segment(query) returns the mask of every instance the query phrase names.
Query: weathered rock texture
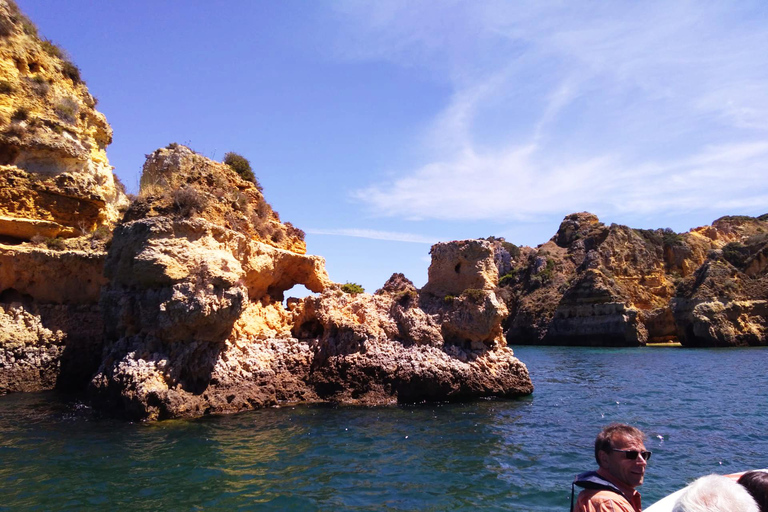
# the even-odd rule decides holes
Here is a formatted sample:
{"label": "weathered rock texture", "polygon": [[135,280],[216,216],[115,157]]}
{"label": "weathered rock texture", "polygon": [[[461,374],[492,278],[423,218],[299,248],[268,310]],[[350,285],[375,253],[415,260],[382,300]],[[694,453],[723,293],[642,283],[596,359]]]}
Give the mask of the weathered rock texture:
{"label": "weathered rock texture", "polygon": [[79,71],[53,43],[38,38],[35,26],[21,14],[13,2],[0,0],[0,392],[47,389],[53,386],[82,386],[97,368],[101,340],[102,322],[98,307],[100,288],[106,281],[103,277],[104,247],[110,232],[128,201],[107,160],[105,149],[112,137],[111,129],[102,114],[95,110],[95,101],[80,77]]}
{"label": "weathered rock texture", "polygon": [[[318,401],[358,404],[381,404],[408,401],[464,399],[486,395],[513,396],[533,391],[526,369],[505,346],[501,325],[507,309],[492,291],[498,276],[491,244],[480,240],[436,245],[429,286],[421,293],[403,276],[395,276],[375,295],[348,295],[328,279],[322,258],[307,255],[297,229],[280,224],[255,185],[237,176],[228,166],[212,162],[182,146],[172,145],[149,156],[144,171],[142,197],[130,207],[115,233],[105,267],[108,283],[101,300],[107,344],[106,355],[90,386],[95,403],[133,418],[154,419],[231,412],[283,402]],[[452,275],[442,276],[439,268],[454,268],[460,260],[466,266],[465,283],[480,288],[455,289]],[[299,283],[320,295],[290,301],[289,310],[281,304],[284,292]],[[451,289],[459,296],[449,298],[428,291]]]}
{"label": "weathered rock texture", "polygon": [[[666,230],[639,230],[617,225],[606,226],[589,212],[567,215],[553,239],[537,248],[515,248],[510,269],[500,278],[501,292],[511,312],[505,323],[508,342],[570,345],[636,346],[650,342],[677,340],[690,346],[766,345],[766,337],[766,255],[768,251],[768,221],[764,217],[724,217],[707,226],[679,234]],[[510,252],[499,241],[495,241],[496,252]]]}
{"label": "weathered rock texture", "polygon": [[[257,181],[174,143],[149,155],[142,173],[140,195],[130,206],[108,163],[105,150],[112,132],[80,77],[79,71],[55,45],[38,37],[35,28],[10,0],[0,0],[0,309],[0,393],[87,385],[95,405],[131,418],[152,419],[230,412],[284,402],[327,401],[364,404],[461,399],[488,395],[513,396],[533,391],[526,369],[505,345],[500,323],[508,311],[493,291],[498,277],[492,244],[478,240],[435,245],[429,285],[420,292],[405,277],[396,275],[375,295],[347,295],[327,277],[322,257],[306,255],[304,232],[281,220],[265,200]],[[282,305],[284,292],[298,283],[320,295]]]}
{"label": "weathered rock texture", "polygon": [[68,60],[62,50],[49,41],[39,39],[35,28],[11,2],[0,0],[0,134],[0,235],[29,240],[35,235],[72,237],[114,224],[128,201],[120,185],[116,183],[105,149],[112,139],[112,132],[103,115],[95,109],[95,99],[90,95],[77,67]]}
{"label": "weathered rock texture", "polygon": [[0,394],[9,392],[49,390],[54,388],[76,390],[84,388],[98,367],[100,361],[103,330],[101,315],[97,307],[90,305],[35,304],[27,298],[19,297],[14,300],[7,293],[0,305]]}

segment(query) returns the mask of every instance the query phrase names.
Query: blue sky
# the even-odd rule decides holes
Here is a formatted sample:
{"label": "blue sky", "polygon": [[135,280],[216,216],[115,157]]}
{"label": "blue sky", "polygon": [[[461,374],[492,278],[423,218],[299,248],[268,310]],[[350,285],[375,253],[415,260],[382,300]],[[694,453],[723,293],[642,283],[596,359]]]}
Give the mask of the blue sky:
{"label": "blue sky", "polygon": [[548,241],[568,212],[591,211],[605,221],[641,228],[669,227],[682,232],[728,214],[759,215],[768,212],[768,6],[762,1],[645,1],[356,1],[155,1],[17,0],[43,34],[68,50],[114,130],[114,143],[107,149],[111,164],[130,192],[136,192],[145,155],[171,142],[180,142],[215,160],[232,150],[249,158],[271,204],[281,216],[307,232],[308,252],[325,256],[331,279],[361,283],[371,293],[394,272],[402,272],[421,287],[426,280],[431,242],[495,235],[522,246]]}

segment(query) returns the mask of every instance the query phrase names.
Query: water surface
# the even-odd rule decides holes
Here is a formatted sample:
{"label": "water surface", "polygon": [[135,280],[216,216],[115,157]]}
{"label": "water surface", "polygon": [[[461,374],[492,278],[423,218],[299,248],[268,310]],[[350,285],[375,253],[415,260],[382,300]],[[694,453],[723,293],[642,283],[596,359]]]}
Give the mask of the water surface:
{"label": "water surface", "polygon": [[766,396],[763,377],[768,357],[766,349],[699,349],[663,348],[614,349],[543,347],[515,347],[516,354],[528,365],[536,389],[533,396],[521,399],[377,408],[306,406],[274,408],[231,416],[137,425],[98,417],[78,400],[50,393],[0,396],[0,510],[331,510],[335,511],[476,510],[561,511],[569,508],[570,482],[576,473],[595,467],[591,445],[600,426],[612,421],[632,422],[650,434],[647,445],[654,453],[642,491],[645,506],[698,476],[768,466],[766,431]]}

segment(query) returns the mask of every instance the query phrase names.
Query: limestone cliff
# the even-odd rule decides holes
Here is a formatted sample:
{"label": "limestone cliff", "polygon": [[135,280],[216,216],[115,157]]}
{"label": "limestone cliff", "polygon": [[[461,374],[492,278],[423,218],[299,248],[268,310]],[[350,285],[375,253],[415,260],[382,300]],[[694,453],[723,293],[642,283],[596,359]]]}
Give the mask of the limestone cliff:
{"label": "limestone cliff", "polygon": [[[214,162],[175,143],[149,154],[143,170],[139,197],[129,205],[108,163],[105,150],[112,132],[80,77],[79,71],[53,43],[39,38],[34,27],[10,0],[0,0],[0,345],[0,393],[66,387],[87,388],[94,406],[135,419],[147,420],[232,412],[279,403],[328,401],[355,404],[376,404],[498,396],[510,397],[533,392],[526,368],[505,344],[501,324],[508,311],[494,290],[498,275],[492,244],[478,240],[435,245],[428,286],[418,291],[404,276],[396,275],[376,294],[349,295],[327,277],[322,257],[307,255],[302,231],[281,220],[266,201],[256,180],[241,168]],[[298,283],[319,294],[282,305],[284,292]]]}
{"label": "limestone cliff", "polygon": [[116,182],[106,155],[106,146],[112,141],[112,132],[103,115],[95,109],[96,101],[89,92],[77,68],[55,44],[38,36],[34,26],[11,1],[0,0],[0,124],[0,235],[29,240],[35,235],[72,237],[114,224],[128,201],[121,187]]}
{"label": "limestone cliff", "polygon": [[36,28],[11,1],[0,0],[0,392],[82,386],[98,366],[102,325],[98,304],[100,288],[107,281],[103,278],[104,248],[110,232],[128,201],[108,162],[105,149],[112,139],[111,129],[102,114],[95,110],[95,103],[76,67],[56,45],[38,36]]}
{"label": "limestone cliff", "polygon": [[[255,185],[242,179],[226,166],[210,161],[182,146],[174,145],[149,155],[144,171],[141,198],[133,204],[116,230],[105,266],[108,283],[101,300],[105,326],[106,356],[91,383],[91,395],[97,405],[142,420],[231,412],[284,402],[313,401],[365,404],[457,399],[491,395],[514,396],[533,391],[526,369],[505,346],[500,324],[507,311],[492,289],[497,277],[491,244],[479,240],[436,245],[430,274],[440,275],[439,268],[455,268],[460,259],[466,266],[466,282],[481,288],[461,290],[449,300],[428,290],[454,289],[453,276],[435,277],[421,293],[403,277],[394,277],[375,295],[348,295],[328,279],[322,258],[304,254],[304,243],[292,230],[274,237],[281,226]],[[297,283],[322,294],[290,302],[287,310],[282,304],[283,293]],[[275,226],[267,232],[260,230],[265,221]]]}
{"label": "limestone cliff", "polygon": [[[639,230],[617,225],[607,226],[591,213],[579,213],[566,216],[553,239],[535,248],[515,248],[516,258],[500,281],[501,292],[511,312],[505,324],[507,339],[513,343],[632,346],[642,345],[649,341],[679,340],[686,345],[766,344],[765,327],[766,272],[765,263],[768,222],[765,218],[724,217],[707,226],[680,234],[667,230]],[[497,241],[497,252],[508,252]]]}

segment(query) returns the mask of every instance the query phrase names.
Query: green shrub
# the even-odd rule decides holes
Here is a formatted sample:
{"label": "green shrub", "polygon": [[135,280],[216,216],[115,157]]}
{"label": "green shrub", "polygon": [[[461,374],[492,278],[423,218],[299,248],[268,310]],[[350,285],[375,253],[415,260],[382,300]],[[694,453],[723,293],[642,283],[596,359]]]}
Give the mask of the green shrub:
{"label": "green shrub", "polygon": [[447,304],[452,304],[453,302],[456,298],[454,295],[449,294],[444,297],[444,302]]}
{"label": "green shrub", "polygon": [[[72,80],[73,84],[78,84],[82,82],[80,70],[75,64],[66,59],[62,65],[62,74]],[[95,107],[95,100],[94,105]]]}
{"label": "green shrub", "polygon": [[13,87],[8,81],[4,80],[0,80],[0,94],[10,95],[14,92],[14,88]]}
{"label": "green shrub", "polygon": [[742,268],[749,256],[749,248],[738,242],[732,242],[723,247],[722,252],[723,258],[737,268]]}
{"label": "green shrub", "polygon": [[32,77],[25,77],[26,82],[33,93],[40,97],[44,97],[48,94],[50,86],[48,82],[40,75],[36,75]]}
{"label": "green shrub", "polygon": [[272,233],[271,240],[276,243],[281,243],[285,238],[285,232],[281,229],[278,228]]}
{"label": "green shrub", "polygon": [[65,244],[63,240],[59,238],[45,238],[44,244],[50,249],[55,250],[65,250]]}
{"label": "green shrub", "polygon": [[393,295],[393,299],[401,305],[405,306],[409,303],[418,299],[418,291],[410,289],[408,290],[404,290],[397,292]]}
{"label": "green shrub", "polygon": [[665,228],[662,232],[662,239],[664,247],[670,247],[679,246],[684,244],[684,240],[682,236],[674,231],[670,228]]}
{"label": "green shrub", "polygon": [[478,302],[485,298],[485,293],[483,289],[478,289],[468,288],[463,291],[461,295],[473,301]]}
{"label": "green shrub", "polygon": [[286,222],[285,225],[288,236],[295,237],[303,241],[305,240],[305,232],[302,230],[293,226],[291,222]]}
{"label": "green shrub", "polygon": [[552,274],[555,268],[555,262],[553,259],[547,258],[545,268],[538,274],[547,281],[552,278]]}
{"label": "green shrub", "polygon": [[683,236],[675,232],[670,228],[665,228],[663,229],[650,230],[648,229],[632,229],[635,233],[652,244],[658,246],[671,247],[684,245],[684,240]]}
{"label": "green shrub", "polygon": [[341,290],[345,293],[355,295],[360,293],[364,293],[364,289],[360,284],[347,282],[341,286]]}
{"label": "green shrub", "polygon": [[499,282],[499,286],[505,286],[513,284],[517,279],[519,271],[518,269],[512,269],[511,271],[500,277]]}
{"label": "green shrub", "polygon": [[261,193],[264,191],[254,174],[249,160],[235,152],[229,152],[225,154],[224,163],[227,165],[242,178],[253,183]]}
{"label": "green shrub", "polygon": [[503,240],[502,245],[509,253],[512,259],[517,259],[520,255],[520,248],[514,244],[504,241]]}
{"label": "green shrub", "polygon": [[38,34],[37,27],[28,19],[24,18],[21,22],[24,33],[37,38]]}
{"label": "green shrub", "polygon": [[261,218],[254,212],[251,217],[251,221],[252,221],[255,232],[264,240],[270,239],[275,231],[275,225],[267,220]]}
{"label": "green shrub", "polygon": [[71,98],[64,98],[57,103],[54,108],[54,111],[60,119],[70,124],[74,124],[76,120],[76,117],[79,111],[79,105]]}
{"label": "green shrub", "polygon": [[534,274],[530,276],[530,284],[532,287],[537,288],[547,283],[552,279],[556,264],[554,260],[547,257],[545,266],[539,272]]}
{"label": "green shrub", "polygon": [[248,181],[255,182],[255,176],[253,172],[249,161],[245,157],[233,152],[229,152],[225,154],[224,163],[227,165],[240,176]]}
{"label": "green shrub", "polygon": [[749,216],[745,215],[727,215],[729,216],[724,216],[714,221],[714,222],[718,222],[723,221],[740,223],[749,221],[754,220],[754,217]]}

